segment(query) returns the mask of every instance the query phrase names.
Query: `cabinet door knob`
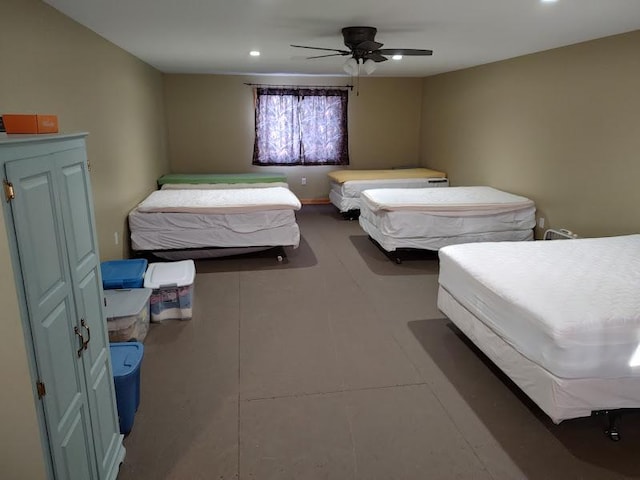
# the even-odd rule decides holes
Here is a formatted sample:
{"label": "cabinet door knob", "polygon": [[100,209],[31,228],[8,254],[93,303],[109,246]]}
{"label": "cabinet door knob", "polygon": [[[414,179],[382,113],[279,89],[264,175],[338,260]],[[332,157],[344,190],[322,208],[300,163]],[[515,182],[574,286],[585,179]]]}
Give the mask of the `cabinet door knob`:
{"label": "cabinet door knob", "polygon": [[85,341],[83,341],[83,349],[86,350],[91,339],[91,336],[90,329],[87,325],[85,319],[81,319],[81,326],[86,329],[87,333],[87,340]]}
{"label": "cabinet door knob", "polygon": [[76,326],[75,325],[74,330],[75,334],[80,338],[81,345],[77,352],[78,357],[81,357],[82,353],[85,348],[85,342],[83,337],[78,327]]}

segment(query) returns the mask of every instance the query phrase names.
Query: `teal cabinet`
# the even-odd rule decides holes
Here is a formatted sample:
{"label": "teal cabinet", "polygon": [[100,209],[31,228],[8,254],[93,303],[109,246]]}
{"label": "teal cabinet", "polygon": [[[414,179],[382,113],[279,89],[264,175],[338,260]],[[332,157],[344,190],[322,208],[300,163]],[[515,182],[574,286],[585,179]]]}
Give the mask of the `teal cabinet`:
{"label": "teal cabinet", "polygon": [[103,302],[102,286],[84,134],[40,136],[10,136],[0,139],[0,160],[4,168],[5,220],[14,250],[14,266],[18,288],[22,295],[22,312],[29,350],[32,355],[32,368],[40,405],[43,442],[50,458],[50,471],[54,479],[66,480],[115,479],[125,453],[119,429]]}

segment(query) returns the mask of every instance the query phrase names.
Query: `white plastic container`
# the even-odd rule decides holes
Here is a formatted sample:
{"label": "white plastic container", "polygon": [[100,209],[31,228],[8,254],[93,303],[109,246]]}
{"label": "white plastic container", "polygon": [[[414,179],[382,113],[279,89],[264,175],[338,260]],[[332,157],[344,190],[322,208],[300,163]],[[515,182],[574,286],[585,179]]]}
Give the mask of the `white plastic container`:
{"label": "white plastic container", "polygon": [[160,263],[150,263],[145,274],[144,286],[153,290],[150,299],[151,322],[159,322],[168,319],[190,320],[192,316],[193,288],[195,277],[195,265],[192,259],[174,262]]}
{"label": "white plastic container", "polygon": [[104,290],[105,300],[105,314],[107,318],[107,325],[110,342],[122,342],[135,341],[142,342],[146,336],[148,331],[150,318],[150,297],[153,290],[146,288]]}

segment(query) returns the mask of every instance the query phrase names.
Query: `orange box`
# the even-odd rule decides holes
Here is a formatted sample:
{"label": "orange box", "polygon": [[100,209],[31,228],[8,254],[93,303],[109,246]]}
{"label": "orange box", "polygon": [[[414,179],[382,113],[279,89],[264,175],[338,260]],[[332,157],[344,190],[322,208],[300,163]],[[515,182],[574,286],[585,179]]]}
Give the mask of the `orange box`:
{"label": "orange box", "polygon": [[58,133],[58,122],[57,115],[23,114],[3,114],[2,116],[5,128],[7,134],[31,134],[54,133]]}

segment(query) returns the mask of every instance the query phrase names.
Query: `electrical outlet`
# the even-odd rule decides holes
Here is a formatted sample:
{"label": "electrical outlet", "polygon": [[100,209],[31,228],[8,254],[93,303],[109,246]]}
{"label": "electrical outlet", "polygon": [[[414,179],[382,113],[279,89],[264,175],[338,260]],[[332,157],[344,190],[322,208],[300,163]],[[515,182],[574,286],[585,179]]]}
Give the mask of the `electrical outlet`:
{"label": "electrical outlet", "polygon": [[544,217],[540,217],[538,220],[538,227],[540,228],[544,228],[545,223],[545,219]]}
{"label": "electrical outlet", "polygon": [[301,185],[305,185],[307,184],[307,180],[306,177],[302,177],[301,180]]}
{"label": "electrical outlet", "polygon": [[119,237],[118,232],[114,232],[114,241],[115,245],[118,245],[119,243]]}

